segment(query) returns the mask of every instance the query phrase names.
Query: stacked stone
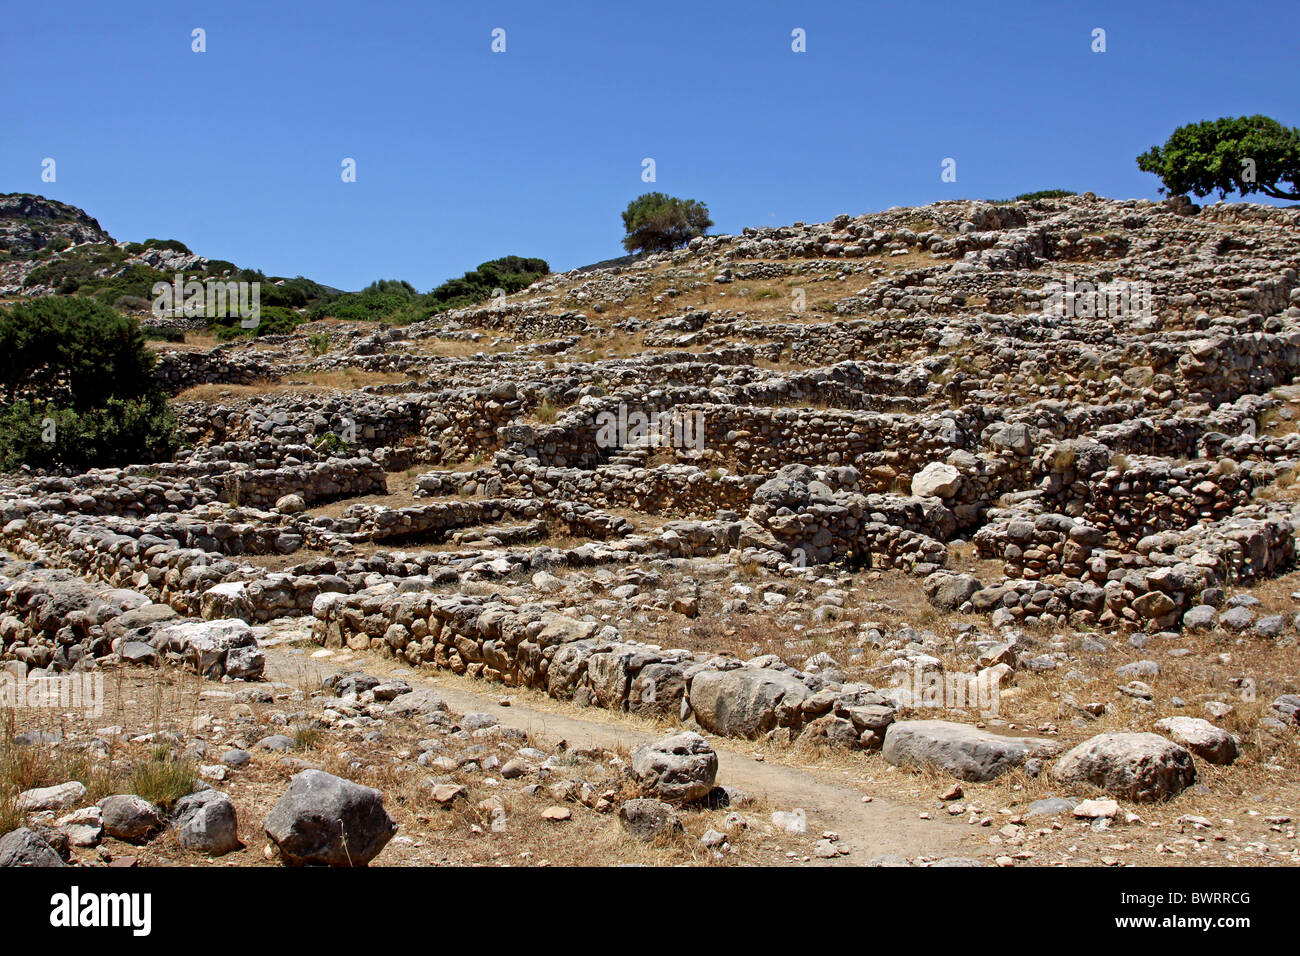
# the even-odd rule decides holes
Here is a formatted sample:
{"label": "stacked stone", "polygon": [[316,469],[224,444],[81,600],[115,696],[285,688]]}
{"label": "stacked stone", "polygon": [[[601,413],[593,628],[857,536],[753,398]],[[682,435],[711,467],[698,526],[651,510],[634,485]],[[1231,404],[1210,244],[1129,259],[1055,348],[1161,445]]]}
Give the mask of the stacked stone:
{"label": "stacked stone", "polygon": [[729,657],[700,658],[687,650],[674,650],[622,639],[615,628],[534,609],[517,608],[498,602],[398,593],[389,585],[351,595],[329,594],[316,599],[314,638],[324,646],[368,650],[486,680],[541,690],[555,698],[662,719],[689,721],[715,734],[751,738],[778,736],[786,740],[803,733],[851,748],[878,748],[897,710],[890,699],[867,686],[829,682],[791,667],[770,655],[746,661]]}

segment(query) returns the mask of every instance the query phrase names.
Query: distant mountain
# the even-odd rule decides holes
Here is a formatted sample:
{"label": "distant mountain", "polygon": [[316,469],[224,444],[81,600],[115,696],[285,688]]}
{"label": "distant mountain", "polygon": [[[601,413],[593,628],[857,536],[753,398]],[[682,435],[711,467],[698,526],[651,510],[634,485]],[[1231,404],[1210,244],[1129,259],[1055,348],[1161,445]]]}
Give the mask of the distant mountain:
{"label": "distant mountain", "polygon": [[0,194],[0,253],[8,254],[2,259],[12,261],[27,257],[36,258],[32,254],[66,247],[73,244],[112,242],[111,236],[101,228],[97,221],[77,207],[31,194]]}
{"label": "distant mountain", "polygon": [[228,315],[218,318],[152,315],[155,283],[171,284],[179,272],[189,280],[257,283],[260,294],[260,321],[255,334],[288,332],[306,319],[332,318],[406,323],[452,309],[483,302],[495,295],[516,293],[550,272],[545,260],[511,255],[492,260],[423,294],[401,280],[381,280],[353,294],[300,277],[276,277],[223,260],[212,260],[193,253],[185,243],[172,239],[149,239],[142,242],[119,242],[100,227],[97,221],[75,206],[28,194],[0,194],[0,298],[70,295],[90,297],[141,318],[148,326],[175,332],[179,328],[214,327],[219,338],[245,334],[249,331]]}
{"label": "distant mountain", "polygon": [[262,283],[262,305],[283,311],[282,319],[292,321],[291,310],[305,310],[343,295],[343,291],[305,279],[268,276],[258,270],[243,269],[230,262],[197,256],[181,241],[162,238],[130,243],[113,239],[91,216],[78,207],[32,194],[0,194],[0,297],[29,297],[49,295],[90,296],[120,309],[143,316],[148,314],[155,282],[172,282],[177,272],[198,280],[219,279]]}

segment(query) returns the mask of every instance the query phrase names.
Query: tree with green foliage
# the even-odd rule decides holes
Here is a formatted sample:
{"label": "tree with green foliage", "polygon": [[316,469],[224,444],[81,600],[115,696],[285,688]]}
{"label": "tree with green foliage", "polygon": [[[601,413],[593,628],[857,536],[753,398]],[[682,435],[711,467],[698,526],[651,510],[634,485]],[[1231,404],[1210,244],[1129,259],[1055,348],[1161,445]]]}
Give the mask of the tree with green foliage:
{"label": "tree with green foliage", "polygon": [[630,252],[665,252],[685,245],[714,225],[706,205],[696,200],[685,200],[651,191],[630,202],[622,215],[626,235],[622,241],[624,248]]}
{"label": "tree with green foliage", "polygon": [[137,322],[95,299],[76,297],[44,297],[0,310],[0,353],[8,357],[0,373],[0,468],[68,466],[78,468],[124,464],[170,457],[176,446],[176,425],[164,395],[152,377],[154,357]]}
{"label": "tree with green foliage", "polygon": [[[1228,117],[1181,126],[1173,132],[1163,147],[1156,146],[1137,157],[1139,169],[1159,176],[1164,184],[1161,193],[1171,196],[1192,193],[1201,198],[1217,189],[1221,199],[1231,192],[1249,195],[1258,192],[1276,199],[1300,200],[1300,129],[1286,127],[1265,115]],[[1284,182],[1292,185],[1290,189],[1283,189]]]}

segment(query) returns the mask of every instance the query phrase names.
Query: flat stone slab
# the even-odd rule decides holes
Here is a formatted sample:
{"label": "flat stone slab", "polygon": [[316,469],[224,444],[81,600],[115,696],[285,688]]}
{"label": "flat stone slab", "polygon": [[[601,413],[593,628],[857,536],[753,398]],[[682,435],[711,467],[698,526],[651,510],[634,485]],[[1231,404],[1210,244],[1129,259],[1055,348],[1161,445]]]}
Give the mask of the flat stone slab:
{"label": "flat stone slab", "polygon": [[1021,765],[1027,758],[1052,756],[1061,749],[1054,741],[1035,737],[1013,737],[996,734],[965,724],[938,720],[919,720],[892,723],[886,732],[882,753],[885,759],[894,766],[918,768],[933,766],[963,781],[980,782],[991,780]]}

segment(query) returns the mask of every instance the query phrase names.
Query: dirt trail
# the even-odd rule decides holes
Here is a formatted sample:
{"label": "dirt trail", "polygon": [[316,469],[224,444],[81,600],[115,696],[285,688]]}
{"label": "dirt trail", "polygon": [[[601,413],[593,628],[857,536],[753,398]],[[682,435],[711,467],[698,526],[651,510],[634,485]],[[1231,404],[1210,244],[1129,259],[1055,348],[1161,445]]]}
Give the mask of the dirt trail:
{"label": "dirt trail", "polygon": [[[862,865],[874,858],[893,857],[911,861],[918,857],[987,857],[988,846],[972,838],[969,827],[953,822],[946,815],[927,820],[920,819],[921,805],[901,803],[875,794],[870,803],[862,803],[862,791],[828,780],[824,772],[757,760],[739,749],[744,743],[708,735],[719,757],[718,781],[762,797],[773,810],[804,808],[813,837],[825,830],[835,831],[852,852],[832,862],[844,865]],[[664,734],[616,713],[593,708],[581,710],[547,699],[534,704],[517,691],[479,685],[469,679],[441,673],[435,678],[371,654],[337,650],[332,657],[314,659],[299,649],[266,643],[267,678],[299,687],[336,671],[362,669],[377,676],[401,676],[413,687],[434,688],[453,711],[488,713],[545,741],[566,740],[571,747],[630,747]],[[511,695],[510,707],[499,703],[506,692]]]}

